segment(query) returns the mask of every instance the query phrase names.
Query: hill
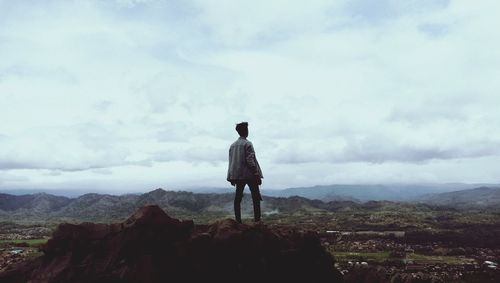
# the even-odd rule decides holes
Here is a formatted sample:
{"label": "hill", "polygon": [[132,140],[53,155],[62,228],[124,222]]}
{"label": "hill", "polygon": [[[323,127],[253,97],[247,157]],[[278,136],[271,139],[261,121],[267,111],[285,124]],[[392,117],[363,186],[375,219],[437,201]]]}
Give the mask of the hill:
{"label": "hill", "polygon": [[295,195],[311,199],[317,199],[327,201],[335,200],[342,201],[366,201],[375,200],[379,201],[383,200],[396,201],[409,201],[422,196],[435,193],[440,193],[474,188],[478,185],[455,183],[448,184],[389,184],[367,185],[331,185],[307,187],[300,187],[281,190],[267,190],[263,192],[264,195],[286,197]]}
{"label": "hill", "polygon": [[272,282],[342,282],[342,276],[334,267],[334,259],[321,245],[318,235],[311,232],[276,227],[272,228],[262,225],[251,225],[239,224],[230,219],[222,220],[207,226],[194,225],[193,221],[181,221],[170,217],[157,206],[144,206],[126,220],[120,223],[106,224],[85,223],[77,225],[71,224],[60,224],[51,239],[42,247],[43,255],[33,260],[28,260],[0,274],[0,281],[4,283],[35,282],[57,283],[62,282],[82,283],[87,282],[235,282],[253,282],[257,281]]}
{"label": "hill", "polygon": [[[161,189],[157,189],[143,194],[118,195],[100,194],[91,193],[74,198],[69,198],[45,194],[23,195],[18,196],[5,194],[0,195],[0,221],[27,222],[43,222],[47,221],[58,222],[66,221],[73,222],[89,221],[102,222],[121,221],[138,208],[146,205],[155,204],[168,211],[173,215],[185,219],[194,219],[199,222],[207,222],[213,219],[233,216],[234,193],[218,194],[202,194],[180,191],[168,191]],[[263,214],[325,210],[335,209],[335,205],[299,197],[282,198],[278,197],[264,197],[262,208]],[[246,194],[243,200],[243,214],[250,215],[252,211],[251,197]],[[341,205],[355,205],[354,203],[348,202]]]}
{"label": "hill", "polygon": [[[499,210],[493,195],[486,195],[486,201],[467,204],[467,197],[461,202],[438,202],[439,198],[417,202],[369,201],[365,202],[341,201],[323,201],[296,196],[284,197],[263,196],[262,209],[263,219],[268,223],[295,225],[316,230],[338,229],[375,230],[443,229],[462,229],[473,223],[478,225],[495,224],[499,221],[494,213]],[[210,223],[217,220],[234,217],[233,206],[234,194],[199,194],[188,192],[158,189],[147,193],[127,195],[88,194],[72,199],[61,198],[45,195],[41,197],[2,195],[3,202],[0,202],[0,226],[5,238],[17,237],[26,234],[32,235],[41,233],[33,233],[44,227],[54,228],[58,223],[65,222],[73,223],[90,222],[110,223],[122,221],[137,209],[146,205],[157,205],[174,217],[181,219],[191,219],[200,224]],[[252,218],[252,207],[251,198],[248,194],[243,198],[242,213],[244,219]],[[489,208],[483,213],[470,213],[470,209],[475,210],[478,203],[483,204],[482,208]],[[31,201],[24,204],[18,204],[27,199]],[[451,203],[464,210],[449,206]],[[477,196],[481,194],[472,192]]]}
{"label": "hill", "polygon": [[418,201],[430,204],[464,209],[471,208],[490,208],[494,209],[500,207],[500,187],[482,187],[478,188],[451,192],[436,194],[427,195],[420,198]]}
{"label": "hill", "polygon": [[[88,221],[109,223],[115,221],[121,221],[141,206],[154,204],[168,211],[173,216],[183,219],[192,219],[199,223],[207,223],[215,220],[233,216],[233,193],[221,194],[202,194],[180,191],[167,191],[160,188],[140,195],[133,194],[129,195],[87,194],[71,199],[63,197],[57,197],[46,194],[42,197],[35,195],[2,195],[4,201],[0,203],[0,222],[13,222],[23,224],[41,223],[80,222]],[[384,201],[371,201],[363,203],[348,201],[325,201],[310,199],[298,196],[282,197],[263,196],[262,209],[263,216],[268,219],[274,218],[280,221],[287,218],[296,219],[307,218],[312,215],[335,213],[341,212],[347,216],[353,212],[376,213],[388,210],[395,211],[426,211],[430,209],[426,204],[397,203]],[[246,193],[242,207],[244,217],[252,215],[251,197]],[[31,200],[22,204],[26,200]]]}
{"label": "hill", "polygon": [[57,210],[69,204],[72,201],[68,197],[56,196],[50,194],[44,193],[37,193],[35,194],[31,194],[18,196],[14,195],[4,194],[0,194],[0,209],[6,211],[29,210],[34,212],[38,212],[43,213],[52,211]]}
{"label": "hill", "polygon": [[[265,185],[261,191],[263,195],[278,197],[298,196],[326,201],[349,201],[362,202],[372,200],[410,201],[423,196],[431,194],[471,189],[479,187],[496,187],[500,185],[494,184],[476,184],[454,183],[426,183],[424,184],[339,184],[281,189],[267,189]],[[53,195],[75,198],[89,193],[93,193],[113,195],[126,193],[113,190],[101,190],[97,191],[91,188],[87,189],[76,188],[74,189],[49,189],[0,189],[0,193],[12,195],[30,195],[40,193],[49,193]],[[196,187],[184,188],[181,190],[201,194],[223,194],[232,193],[233,190],[229,185],[225,187]],[[134,192],[135,196],[142,193]]]}

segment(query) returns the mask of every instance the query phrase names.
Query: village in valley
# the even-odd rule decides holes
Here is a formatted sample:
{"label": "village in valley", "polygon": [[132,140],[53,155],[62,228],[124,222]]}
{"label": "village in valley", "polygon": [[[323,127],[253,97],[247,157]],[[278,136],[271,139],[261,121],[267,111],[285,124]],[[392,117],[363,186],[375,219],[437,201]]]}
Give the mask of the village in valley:
{"label": "village in valley", "polygon": [[477,276],[477,274],[490,274],[494,276],[500,276],[500,270],[497,265],[500,258],[500,248],[494,249],[465,247],[446,247],[441,243],[436,242],[424,243],[406,243],[404,231],[384,231],[380,232],[370,231],[347,232],[335,231],[325,231],[320,234],[323,244],[336,260],[336,266],[345,276],[349,273],[357,273],[361,269],[374,269],[381,277],[392,278],[397,275],[408,274],[415,276],[438,279],[444,282],[455,282],[471,276]]}
{"label": "village in valley", "polygon": [[[274,231],[296,230],[314,234],[322,248],[333,258],[332,267],[342,274],[345,283],[362,282],[360,278],[378,278],[376,282],[500,282],[500,237],[500,212],[495,206],[485,207],[467,207],[438,205],[416,202],[376,201],[357,202],[353,201],[324,201],[295,196],[285,197],[264,196],[262,225]],[[206,227],[219,222],[233,219],[233,194],[201,193],[157,189],[146,193],[133,195],[86,194],[76,198],[68,198],[44,194],[22,196],[2,195],[10,202],[5,202],[0,223],[0,273],[24,261],[36,258],[44,254],[44,246],[61,223],[122,223],[143,206],[155,203],[171,217],[185,221],[193,221],[199,227]],[[251,197],[245,195],[242,205],[243,226],[251,227],[253,220]],[[490,192],[488,199],[494,199],[500,189],[462,191],[467,195],[481,191]],[[30,201],[27,207],[26,199]]]}
{"label": "village in valley", "polygon": [[[313,230],[317,232],[323,246],[335,258],[335,268],[345,276],[346,280],[353,276],[360,276],[365,273],[387,280],[393,280],[410,277],[425,280],[435,280],[427,282],[473,282],[471,278],[482,278],[486,280],[500,277],[500,269],[497,265],[500,261],[500,246],[484,247],[477,246],[471,240],[470,245],[460,244],[450,239],[439,241],[425,236],[426,234],[413,231],[395,230],[328,230],[328,223],[321,222],[321,216],[315,222],[311,215],[306,213],[300,217],[288,216],[278,221],[273,214],[264,219],[269,226],[293,226],[299,229]],[[34,258],[42,254],[41,247],[51,235],[54,226],[46,227],[42,225],[11,225],[2,231],[0,242],[0,272],[20,262]]]}

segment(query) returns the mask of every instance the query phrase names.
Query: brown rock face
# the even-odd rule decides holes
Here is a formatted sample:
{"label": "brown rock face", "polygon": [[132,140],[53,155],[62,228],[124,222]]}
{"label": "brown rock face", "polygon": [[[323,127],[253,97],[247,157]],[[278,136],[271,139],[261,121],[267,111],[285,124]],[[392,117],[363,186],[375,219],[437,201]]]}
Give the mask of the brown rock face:
{"label": "brown rock face", "polygon": [[281,229],[271,229],[263,225],[248,226],[229,219],[206,226],[195,226],[192,221],[181,221],[171,218],[157,206],[147,206],[140,209],[123,223],[113,224],[100,224],[86,223],[78,225],[61,224],[43,248],[44,255],[32,261],[24,263],[12,269],[0,274],[0,282],[6,283],[15,282],[71,282],[78,283],[91,282],[95,283],[106,282],[257,282],[341,282],[341,275],[334,269],[332,258],[321,246],[318,238],[315,233]]}

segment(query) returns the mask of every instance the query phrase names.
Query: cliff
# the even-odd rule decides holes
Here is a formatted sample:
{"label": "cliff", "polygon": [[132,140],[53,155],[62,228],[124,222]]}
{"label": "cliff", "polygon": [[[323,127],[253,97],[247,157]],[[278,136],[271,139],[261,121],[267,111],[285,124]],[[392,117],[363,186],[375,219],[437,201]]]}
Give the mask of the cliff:
{"label": "cliff", "polygon": [[341,282],[341,275],[333,266],[333,260],[320,244],[319,239],[315,233],[285,228],[271,228],[261,224],[253,225],[239,224],[229,218],[209,225],[196,225],[191,221],[181,221],[170,217],[158,206],[143,206],[123,223],[105,224],[85,223],[77,225],[71,224],[60,224],[51,238],[42,248],[43,256],[16,266],[0,274],[0,282],[8,283],[31,282],[73,282],[77,283],[90,282],[223,282]]}

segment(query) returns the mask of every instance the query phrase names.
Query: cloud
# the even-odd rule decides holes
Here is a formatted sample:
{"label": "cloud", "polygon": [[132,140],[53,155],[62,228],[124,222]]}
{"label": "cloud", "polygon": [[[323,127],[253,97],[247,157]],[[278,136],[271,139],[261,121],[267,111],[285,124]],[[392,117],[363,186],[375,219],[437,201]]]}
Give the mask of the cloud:
{"label": "cloud", "polygon": [[3,69],[0,73],[0,81],[9,79],[10,78],[18,79],[41,80],[49,80],[54,81],[65,84],[73,84],[77,83],[77,79],[72,73],[67,70],[59,68],[46,68],[38,66],[22,65],[13,65]]}
{"label": "cloud", "polygon": [[354,1],[350,1],[346,3],[346,10],[356,21],[363,22],[370,24],[379,24],[383,21],[390,20],[401,17],[415,14],[428,13],[437,10],[445,9],[449,4],[450,0],[441,0],[437,1],[429,0],[415,0],[405,1],[389,0],[375,1],[358,0]]}
{"label": "cloud", "polygon": [[208,162],[210,163],[223,162],[227,161],[227,148],[220,146],[189,146],[185,148],[181,145],[176,146],[170,146],[171,150],[166,150],[155,152],[153,156],[153,160],[159,162],[179,161],[196,162]]}
{"label": "cloud", "polygon": [[24,175],[17,175],[6,173],[2,171],[0,171],[0,187],[6,186],[8,188],[7,186],[12,183],[25,183],[23,184],[29,183],[30,180],[31,179]]}
{"label": "cloud", "polygon": [[190,125],[184,121],[180,121],[178,122],[166,122],[156,126],[157,130],[157,140],[160,142],[188,142],[192,138],[202,135],[210,135],[210,131],[201,127],[204,125]]}
{"label": "cloud", "polygon": [[500,152],[498,148],[499,141],[472,141],[468,144],[462,143],[458,145],[450,145],[446,143],[441,144],[438,139],[431,144],[420,144],[416,143],[402,144],[398,141],[392,138],[375,135],[376,136],[356,137],[349,139],[336,138],[336,139],[309,141],[307,143],[295,144],[293,142],[274,151],[273,156],[275,162],[284,164],[321,163],[328,163],[339,164],[357,162],[375,164],[379,164],[389,162],[412,163],[425,163],[435,160],[445,160],[474,158],[478,158],[492,156],[498,156]]}
{"label": "cloud", "polygon": [[110,109],[110,108],[113,104],[114,103],[108,100],[103,100],[95,103],[94,104],[94,108],[98,110],[98,111],[105,112]]}
{"label": "cloud", "polygon": [[431,124],[441,122],[466,122],[469,118],[468,109],[476,103],[476,102],[465,97],[460,97],[456,96],[456,97],[446,99],[432,98],[428,98],[424,100],[416,101],[411,104],[403,104],[392,110],[387,119],[388,122],[406,122],[413,125]]}
{"label": "cloud", "polygon": [[267,1],[237,2],[224,0],[212,2],[200,1],[193,1],[200,11],[194,22],[207,32],[209,42],[215,45],[221,45],[225,47],[253,47],[257,48],[287,40],[301,34],[323,28],[323,23],[331,21],[328,11],[341,5],[342,1],[335,2],[327,1],[315,1],[305,5],[284,0],[274,1]]}
{"label": "cloud", "polygon": [[422,32],[433,38],[437,38],[441,37],[445,35],[449,32],[449,26],[444,24],[434,23],[425,23],[418,26],[418,29]]}
{"label": "cloud", "polygon": [[71,128],[63,127],[56,127],[40,129],[32,129],[17,136],[4,139],[0,151],[0,170],[25,169],[46,169],[64,171],[79,171],[135,164],[139,165],[143,164],[143,160],[136,160],[120,140],[116,131],[107,129],[103,125],[87,124],[75,125]]}
{"label": "cloud", "polygon": [[453,181],[495,180],[499,177],[491,170],[482,170],[480,164],[493,164],[498,156],[500,114],[497,110],[499,88],[500,40],[492,35],[498,25],[497,2],[472,3],[467,1],[317,1],[308,4],[286,1],[129,1],[88,1],[0,2],[0,142],[0,173],[26,177],[26,180],[10,179],[1,186],[114,186],[118,187],[167,184],[181,186],[206,184],[225,186],[227,148],[236,139],[235,122],[250,122],[250,139],[254,144],[268,185],[279,187],[317,182],[365,182],[370,180]]}

